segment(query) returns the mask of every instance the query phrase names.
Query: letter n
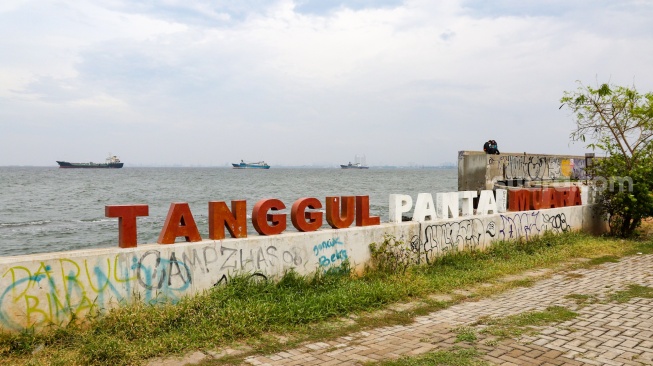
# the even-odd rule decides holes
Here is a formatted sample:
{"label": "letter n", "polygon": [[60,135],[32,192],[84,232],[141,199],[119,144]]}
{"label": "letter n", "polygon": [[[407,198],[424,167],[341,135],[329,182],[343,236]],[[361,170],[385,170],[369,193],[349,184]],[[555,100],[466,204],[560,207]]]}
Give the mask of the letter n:
{"label": "letter n", "polygon": [[208,210],[209,232],[209,238],[213,240],[220,240],[225,238],[225,227],[227,228],[232,238],[247,238],[247,223],[246,200],[236,200],[231,202],[231,211],[225,202],[219,201],[213,201],[209,202]]}

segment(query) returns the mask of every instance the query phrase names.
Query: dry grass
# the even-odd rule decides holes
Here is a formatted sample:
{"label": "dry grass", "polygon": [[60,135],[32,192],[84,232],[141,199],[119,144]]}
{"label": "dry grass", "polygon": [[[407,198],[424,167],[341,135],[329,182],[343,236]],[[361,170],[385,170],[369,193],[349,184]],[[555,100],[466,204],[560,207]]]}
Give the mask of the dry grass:
{"label": "dry grass", "polygon": [[[42,333],[5,334],[0,336],[0,358],[4,364],[63,365],[68,366],[90,364],[132,365],[145,363],[149,358],[186,354],[199,349],[212,351],[234,344],[248,344],[251,350],[227,362],[236,362],[249,353],[277,351],[307,340],[326,339],[359,330],[391,324],[406,324],[416,316],[449,306],[456,302],[492,295],[516,286],[530,285],[534,280],[527,278],[505,282],[498,279],[536,269],[549,268],[553,271],[591,265],[573,260],[579,258],[616,258],[637,253],[653,253],[653,242],[641,240],[618,240],[575,233],[562,235],[546,235],[528,242],[499,242],[485,252],[462,252],[446,256],[427,266],[411,267],[407,272],[393,275],[371,272],[359,277],[348,275],[345,267],[341,273],[329,276],[306,276],[290,275],[278,283],[255,283],[244,280],[233,280],[229,285],[213,289],[202,295],[185,299],[176,305],[153,306],[135,305],[114,310],[105,316],[91,321],[84,327],[65,327]],[[424,303],[419,306],[400,311],[391,310],[390,305],[411,301]],[[451,294],[452,301],[433,301],[433,295]],[[227,361],[207,360],[205,364]],[[283,341],[274,334],[284,334]],[[382,310],[384,316],[375,316]]]}

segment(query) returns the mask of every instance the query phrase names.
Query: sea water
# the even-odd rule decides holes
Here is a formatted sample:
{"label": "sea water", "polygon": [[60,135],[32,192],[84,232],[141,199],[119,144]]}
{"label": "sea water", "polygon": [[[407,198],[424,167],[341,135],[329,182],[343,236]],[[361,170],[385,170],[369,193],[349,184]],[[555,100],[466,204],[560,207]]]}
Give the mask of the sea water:
{"label": "sea water", "polygon": [[[62,169],[54,167],[0,167],[0,256],[8,256],[91,248],[118,247],[118,219],[105,217],[105,205],[144,204],[149,205],[149,216],[137,218],[138,243],[155,243],[172,202],[188,202],[203,240],[208,238],[208,201],[220,201],[247,200],[248,218],[256,201],[266,198],[277,198],[285,203],[288,212],[294,201],[303,197],[317,197],[323,205],[326,196],[366,195],[370,197],[370,215],[381,217],[382,222],[388,222],[388,202],[390,194],[409,194],[415,199],[418,194],[457,191],[457,169],[392,169],[344,170],[336,168],[272,168],[268,170],[243,170],[224,168],[145,168],[127,167],[120,169]],[[248,235],[257,235],[249,222]],[[288,231],[294,230],[288,217]]]}

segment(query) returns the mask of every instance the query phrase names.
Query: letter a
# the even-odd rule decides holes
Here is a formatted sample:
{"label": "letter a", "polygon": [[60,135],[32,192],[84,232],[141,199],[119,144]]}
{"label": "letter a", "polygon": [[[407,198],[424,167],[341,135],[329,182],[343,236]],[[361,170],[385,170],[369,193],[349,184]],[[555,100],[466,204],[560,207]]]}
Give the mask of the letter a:
{"label": "letter a", "polygon": [[196,242],[202,240],[189,207],[188,203],[171,203],[169,211],[163,227],[158,239],[156,243],[163,244],[173,244],[177,237],[183,236],[187,242]]}
{"label": "letter a", "polygon": [[437,218],[432,196],[430,193],[419,193],[416,200],[412,221],[422,222],[426,221],[426,217],[430,217],[430,220],[434,220]]}

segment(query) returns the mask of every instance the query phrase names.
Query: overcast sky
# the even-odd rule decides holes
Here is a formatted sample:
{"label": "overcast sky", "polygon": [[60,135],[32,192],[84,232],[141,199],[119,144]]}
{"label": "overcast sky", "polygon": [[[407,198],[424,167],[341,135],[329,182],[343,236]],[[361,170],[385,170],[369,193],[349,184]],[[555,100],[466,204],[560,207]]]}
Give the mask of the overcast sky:
{"label": "overcast sky", "polygon": [[414,0],[225,0],[95,0],[91,1],[1,0],[0,5],[0,165],[56,166],[55,159],[77,162],[103,161],[110,151],[129,165],[224,165],[231,162],[264,160],[273,165],[335,165],[353,161],[355,155],[366,155],[368,165],[435,165],[456,161],[458,150],[481,150],[486,139],[496,139],[502,152],[581,154],[587,151],[582,144],[570,144],[569,135],[575,123],[568,110],[559,109],[562,92],[577,88],[576,80],[592,85],[605,82],[635,86],[642,92],[653,91],[653,0],[614,1],[582,0],[426,1]]}

